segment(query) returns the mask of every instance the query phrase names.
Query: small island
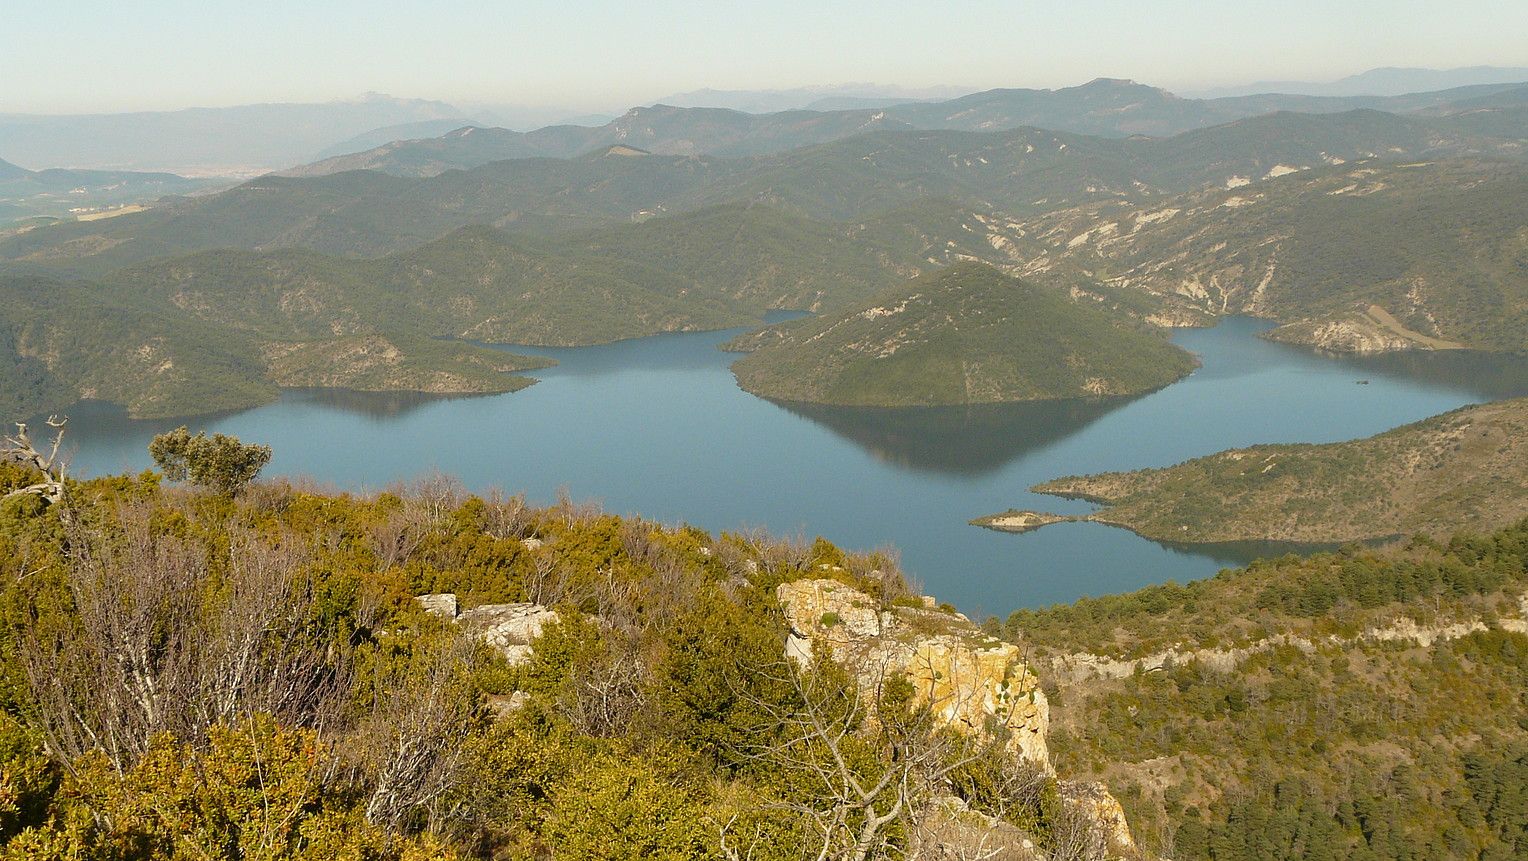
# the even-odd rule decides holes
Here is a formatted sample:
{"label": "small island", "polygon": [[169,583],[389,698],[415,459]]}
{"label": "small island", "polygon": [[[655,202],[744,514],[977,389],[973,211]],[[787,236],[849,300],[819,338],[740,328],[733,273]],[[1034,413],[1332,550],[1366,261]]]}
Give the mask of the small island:
{"label": "small island", "polygon": [[1028,510],[1010,509],[1001,513],[978,518],[968,521],[973,525],[998,531],[1017,533],[1029,532],[1054,523],[1085,521],[1089,517],[1080,515],[1064,515]]}
{"label": "small island", "polygon": [[740,386],[751,393],[781,401],[872,407],[931,406],[1136,395],[1163,387],[1191,373],[1197,365],[1195,357],[1171,343],[1161,331],[1070,296],[1065,289],[1014,279],[985,264],[962,263],[912,280],[864,309],[794,321],[772,330],[771,337],[750,339],[757,348],[732,367]]}

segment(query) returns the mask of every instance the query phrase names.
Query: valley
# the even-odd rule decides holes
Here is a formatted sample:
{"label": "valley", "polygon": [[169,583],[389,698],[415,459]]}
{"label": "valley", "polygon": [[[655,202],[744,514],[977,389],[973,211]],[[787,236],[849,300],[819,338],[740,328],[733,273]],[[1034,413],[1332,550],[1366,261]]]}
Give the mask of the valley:
{"label": "valley", "polygon": [[[587,347],[505,346],[506,351],[556,365],[516,373],[539,381],[513,394],[464,397],[288,388],[262,407],[200,418],[194,426],[271,444],[277,453],[268,470],[358,492],[437,470],[462,477],[475,492],[513,488],[538,504],[552,504],[564,491],[575,500],[598,500],[608,509],[720,531],[760,527],[781,535],[828,536],[850,548],[896,547],[902,568],[930,593],[975,617],[1212,575],[1221,568],[1308,547],[1274,542],[1198,545],[1158,543],[1101,523],[1062,523],[1017,536],[968,526],[971,517],[1013,506],[1081,514],[1092,508],[1024,490],[1060,475],[1166,466],[1213,452],[1265,443],[1326,443],[1365,437],[1482,400],[1528,396],[1528,366],[1511,358],[1458,352],[1413,353],[1414,364],[1386,367],[1385,357],[1332,359],[1258,337],[1268,324],[1232,317],[1214,327],[1176,330],[1172,341],[1202,364],[1184,379],[1143,396],[904,408],[853,407],[765,400],[740,390],[730,368],[737,357],[716,347],[744,331],[674,333]],[[95,401],[70,409],[72,470],[82,476],[135,472],[150,466],[145,449],[152,436],[186,422],[179,418],[139,420]]]}
{"label": "valley", "polygon": [[[2,309],[4,406],[18,416],[65,409],[82,398],[119,404],[133,420],[219,414],[287,401],[286,392],[332,388],[431,397],[521,392],[566,348],[760,324],[777,311],[812,315],[731,336],[738,387],[909,464],[1002,466],[1004,445],[975,445],[948,434],[956,426],[992,437],[1050,410],[1013,407],[1056,400],[1052,414],[1098,418],[1193,373],[1198,360],[1170,342],[1170,332],[1247,314],[1274,321],[1264,338],[1357,357],[1435,351],[1500,355],[1509,369],[1525,348],[1528,121],[1519,87],[1494,86],[1381,99],[1248,98],[1195,102],[1127,82],[1103,80],[1059,91],[1004,90],[894,107],[757,115],[701,108],[644,108],[602,128],[553,127],[525,135],[480,128],[383,146],[391,161],[266,175],[221,193],[169,199],[111,218],[33,227],[0,239],[0,280],[15,299]],[[1142,530],[1157,540],[1328,542],[1408,531],[1415,523],[1341,531],[1272,524]],[[1123,107],[1147,126],[1108,125]],[[1223,438],[1178,459],[1236,444]],[[444,117],[398,127],[437,130]],[[1318,469],[1321,487],[1345,482]]]}

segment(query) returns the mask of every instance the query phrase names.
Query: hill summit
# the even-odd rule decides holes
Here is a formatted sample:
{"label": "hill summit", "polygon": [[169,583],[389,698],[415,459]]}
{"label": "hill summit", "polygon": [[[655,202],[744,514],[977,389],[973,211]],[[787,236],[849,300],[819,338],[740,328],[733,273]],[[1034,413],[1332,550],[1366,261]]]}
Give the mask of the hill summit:
{"label": "hill summit", "polygon": [[776,330],[777,338],[733,366],[740,385],[753,393],[782,400],[864,406],[910,406],[982,403],[1133,394],[1163,386],[1191,372],[1195,359],[1159,335],[1128,324],[1103,310],[1074,302],[1066,292],[1011,278],[987,265],[959,264],[913,280],[866,309],[799,321]]}

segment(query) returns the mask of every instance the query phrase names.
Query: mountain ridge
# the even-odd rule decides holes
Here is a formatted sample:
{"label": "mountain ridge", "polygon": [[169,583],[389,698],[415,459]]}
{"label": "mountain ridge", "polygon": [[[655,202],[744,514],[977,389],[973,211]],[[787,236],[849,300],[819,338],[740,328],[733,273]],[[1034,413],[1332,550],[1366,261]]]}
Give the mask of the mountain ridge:
{"label": "mountain ridge", "polygon": [[483,128],[479,139],[471,142],[442,138],[388,142],[368,151],[356,152],[283,170],[284,175],[312,176],[352,169],[375,169],[414,177],[453,168],[471,168],[495,159],[539,156],[572,157],[601,146],[628,141],[658,153],[727,156],[771,154],[801,146],[825,143],[874,129],[998,131],[1027,127],[1104,137],[1169,136],[1283,110],[1324,113],[1366,109],[1408,112],[1441,107],[1451,101],[1496,90],[1491,85],[1393,97],[1306,97],[1271,94],[1216,100],[1185,99],[1162,89],[1123,79],[1100,78],[1078,86],[1051,90],[999,88],[941,101],[910,102],[827,111],[790,110],[753,114],[730,109],[659,104],[634,108],[603,127],[551,126],[525,133]]}

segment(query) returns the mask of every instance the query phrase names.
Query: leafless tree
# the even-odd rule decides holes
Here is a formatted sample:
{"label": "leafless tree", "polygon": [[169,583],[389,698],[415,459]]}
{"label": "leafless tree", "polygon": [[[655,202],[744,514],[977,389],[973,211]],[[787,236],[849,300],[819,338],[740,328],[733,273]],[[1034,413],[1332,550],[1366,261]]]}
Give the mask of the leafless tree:
{"label": "leafless tree", "polygon": [[569,492],[566,488],[559,488],[557,495],[557,503],[551,508],[551,513],[563,521],[564,525],[569,528],[588,524],[603,515],[603,507],[597,502],[589,502],[577,503],[573,501]]}
{"label": "leafless tree", "polygon": [[570,574],[559,559],[554,545],[543,549],[533,556],[531,570],[527,576],[525,589],[528,601],[544,606],[554,606],[569,596]]}
{"label": "leafless tree", "polygon": [[236,530],[227,556],[213,567],[206,545],[157,530],[148,503],[122,505],[103,520],[67,522],[66,580],[75,614],[40,618],[20,645],[21,656],[50,748],[65,765],[87,751],[102,750],[120,774],[138,760],[154,734],[168,731],[184,741],[201,741],[209,727],[257,711],[268,712],[289,725],[316,726],[330,718],[346,685],[344,658],[305,629],[313,597],[299,573],[307,558],[299,551]]}
{"label": "leafless tree", "polygon": [[314,602],[312,582],[303,574],[308,555],[291,542],[277,543],[236,528],[231,535],[227,574],[203,626],[203,646],[198,657],[199,676],[194,702],[201,711],[199,727],[231,722],[234,718],[258,711],[321,729],[334,719],[341,691],[337,684],[345,667],[334,659],[332,644],[321,642],[323,632],[311,630],[309,612]]}
{"label": "leafless tree", "polygon": [[427,666],[373,680],[374,697],[371,714],[355,735],[370,773],[370,793],[364,810],[368,822],[397,830],[422,815],[433,830],[437,830],[451,813],[442,806],[458,783],[466,741],[472,729],[477,704],[465,681],[475,655],[473,644],[466,638],[456,634],[426,655]]}
{"label": "leafless tree", "polygon": [[505,496],[500,490],[492,490],[485,500],[485,518],[484,531],[490,536],[501,539],[521,540],[529,535],[532,524],[532,512],[526,504],[524,495]]}
{"label": "leafless tree", "polygon": [[16,422],[16,434],[4,438],[4,448],[0,450],[0,459],[21,463],[32,467],[41,474],[42,480],[30,485],[13,490],[0,497],[0,501],[25,495],[37,495],[51,504],[60,502],[64,497],[66,464],[59,458],[67,419],[52,415],[45,423],[56,432],[46,454],[39,450],[30,437],[27,423]]}
{"label": "leafless tree", "polygon": [[1047,861],[1104,861],[1109,855],[1106,836],[1097,821],[1076,805],[1063,804],[1054,821],[1050,823]]}
{"label": "leafless tree", "polygon": [[413,512],[406,509],[389,513],[383,522],[371,528],[371,540],[372,550],[377,560],[377,569],[383,571],[407,562],[414,554],[426,536],[426,529],[412,516]]}
{"label": "leafless tree", "polygon": [[572,724],[589,735],[608,738],[620,736],[629,730],[635,717],[642,712],[648,701],[650,663],[641,653],[639,644],[631,639],[617,635],[602,638],[602,648],[596,661],[576,663],[570,670],[569,687],[558,707]]}
{"label": "leafless tree", "polygon": [[[794,665],[784,661],[765,671],[791,687],[796,701],[788,706],[755,698],[753,703],[767,715],[773,731],[760,731],[761,742],[745,754],[798,777],[813,790],[800,799],[778,804],[807,823],[813,840],[808,855],[820,861],[860,861],[882,857],[892,823],[920,820],[948,773],[971,762],[972,750],[957,734],[936,725],[928,710],[904,705],[886,706],[880,690],[868,697],[821,665],[798,672]],[[724,829],[723,842],[730,859],[741,861],[749,850]],[[877,754],[863,757],[867,745]]]}
{"label": "leafless tree", "polygon": [[411,482],[404,496],[404,510],[412,513],[415,521],[435,527],[445,520],[460,506],[465,495],[464,487],[459,479],[435,470]]}

